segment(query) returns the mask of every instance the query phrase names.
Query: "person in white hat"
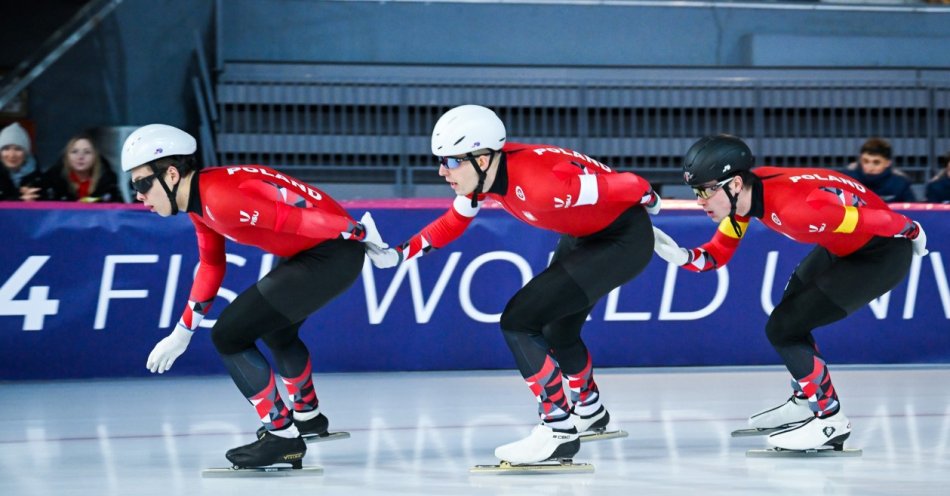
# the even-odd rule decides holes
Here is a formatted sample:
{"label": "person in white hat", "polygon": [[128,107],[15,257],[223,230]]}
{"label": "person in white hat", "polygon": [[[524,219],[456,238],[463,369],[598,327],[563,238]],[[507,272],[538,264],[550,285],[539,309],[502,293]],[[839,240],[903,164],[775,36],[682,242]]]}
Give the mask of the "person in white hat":
{"label": "person in white hat", "polygon": [[48,185],[41,171],[37,168],[36,161],[31,152],[30,138],[25,129],[18,123],[14,122],[0,130],[0,161],[4,165],[0,170],[0,200],[15,201],[33,201],[46,199],[46,192]]}

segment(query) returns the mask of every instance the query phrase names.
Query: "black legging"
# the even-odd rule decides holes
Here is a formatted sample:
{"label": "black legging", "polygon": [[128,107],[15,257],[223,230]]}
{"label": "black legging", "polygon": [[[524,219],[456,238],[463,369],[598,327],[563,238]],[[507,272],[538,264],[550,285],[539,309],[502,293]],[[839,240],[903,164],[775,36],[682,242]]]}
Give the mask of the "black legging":
{"label": "black legging", "polygon": [[632,279],[644,269],[652,257],[654,240],[651,221],[643,207],[635,206],[622,213],[614,222],[600,232],[580,238],[564,235],[560,239],[549,267],[531,280],[509,301],[501,317],[500,326],[523,377],[527,379],[542,370],[550,350],[562,371],[568,374],[579,374],[587,363],[588,351],[580,337],[581,330],[587,316],[597,301],[612,290]]}
{"label": "black legging", "polygon": [[816,247],[798,265],[789,279],[781,301],[772,312],[766,325],[767,337],[781,357],[792,376],[799,380],[813,372],[816,357],[823,359],[818,351],[812,336],[813,329],[842,319],[893,288],[907,276],[912,258],[912,242],[904,238],[887,238],[875,237],[859,250],[845,257],[837,257],[821,247]]}
{"label": "black legging", "polygon": [[262,279],[239,295],[221,314],[211,332],[212,340],[237,386],[246,397],[250,397],[267,387],[270,379],[270,367],[254,342],[261,337],[273,354],[279,374],[285,377],[296,377],[302,373],[309,359],[309,352],[298,335],[299,328],[307,317],[350,287],[360,274],[364,258],[364,247],[362,243],[344,240],[329,240],[283,261]]}

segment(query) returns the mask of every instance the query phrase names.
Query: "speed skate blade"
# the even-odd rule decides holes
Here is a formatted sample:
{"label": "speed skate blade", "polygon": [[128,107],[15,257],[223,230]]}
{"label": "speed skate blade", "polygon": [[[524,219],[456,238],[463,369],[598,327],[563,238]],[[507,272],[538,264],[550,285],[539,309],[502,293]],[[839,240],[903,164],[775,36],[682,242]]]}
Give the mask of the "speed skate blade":
{"label": "speed skate blade", "polygon": [[755,428],[741,429],[735,430],[731,432],[731,437],[743,437],[756,436],[767,435],[785,429],[789,427],[779,427],[777,428]]}
{"label": "speed skate blade", "polygon": [[565,460],[536,463],[534,464],[512,464],[506,461],[503,461],[496,465],[477,465],[469,470],[471,474],[542,474],[565,473],[594,473],[594,465],[586,463],[573,463],[573,460]]}
{"label": "speed skate blade", "polygon": [[757,457],[800,458],[823,457],[857,457],[862,455],[862,449],[850,449],[846,448],[840,449],[836,449],[830,447],[826,448],[803,450],[790,450],[779,448],[757,449],[751,449],[746,452],[747,457]]}
{"label": "speed skate blade", "polygon": [[616,430],[612,431],[586,431],[578,435],[578,437],[581,442],[588,442],[606,440],[618,438],[624,438],[629,436],[628,432],[621,430]]}
{"label": "speed skate blade", "polygon": [[307,466],[297,469],[286,466],[268,466],[270,467],[248,468],[213,468],[202,470],[201,474],[203,478],[229,478],[252,477],[271,477],[294,476],[318,476],[323,475],[323,468],[319,466]]}
{"label": "speed skate blade", "polygon": [[322,435],[313,434],[307,435],[301,435],[301,438],[307,443],[312,443],[332,441],[351,438],[349,432],[334,432],[332,433],[326,433]]}

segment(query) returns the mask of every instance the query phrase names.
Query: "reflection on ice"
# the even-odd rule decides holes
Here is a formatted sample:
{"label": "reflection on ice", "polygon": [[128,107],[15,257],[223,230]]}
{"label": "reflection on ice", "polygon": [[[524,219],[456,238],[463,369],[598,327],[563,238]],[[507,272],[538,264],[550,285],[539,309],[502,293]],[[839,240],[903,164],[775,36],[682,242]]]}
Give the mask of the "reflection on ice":
{"label": "reflection on ice", "polygon": [[[785,372],[779,368],[642,370],[600,370],[598,381],[614,425],[631,433],[629,438],[585,443],[575,460],[595,464],[594,474],[527,476],[469,476],[470,466],[495,462],[494,447],[526,435],[536,421],[534,400],[512,371],[457,373],[356,374],[317,375],[322,410],[330,417],[332,430],[350,431],[351,439],[309,444],[305,464],[324,466],[324,476],[304,479],[240,480],[200,479],[200,469],[226,465],[225,450],[253,440],[257,417],[226,377],[18,384],[5,384],[0,391],[0,495],[68,494],[85,495],[255,494],[299,491],[303,486],[320,495],[463,494],[539,494],[564,495],[721,493],[726,494],[812,493],[829,494],[940,494],[950,482],[950,368],[836,368],[835,379],[855,431],[846,445],[865,449],[861,459],[748,459],[745,450],[765,446],[764,437],[731,438],[730,431],[745,426],[747,415],[784,398]],[[20,409],[24,397],[56,398],[69,408]]]}

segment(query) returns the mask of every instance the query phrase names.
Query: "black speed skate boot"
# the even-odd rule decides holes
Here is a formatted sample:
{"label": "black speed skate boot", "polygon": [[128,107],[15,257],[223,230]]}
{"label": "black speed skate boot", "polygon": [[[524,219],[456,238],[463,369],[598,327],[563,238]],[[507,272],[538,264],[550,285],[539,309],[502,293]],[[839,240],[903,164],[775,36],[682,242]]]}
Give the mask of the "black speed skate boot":
{"label": "black speed skate boot", "polygon": [[302,468],[302,460],[306,452],[306,444],[300,437],[292,438],[284,438],[266,431],[255,442],[227,451],[226,457],[235,467],[240,468],[267,467],[278,463],[289,463],[293,468],[298,469]]}
{"label": "black speed skate boot", "polygon": [[[298,420],[295,416],[293,422],[304,439],[316,437],[324,437],[328,436],[328,426],[329,422],[327,417],[320,412],[316,417],[306,420]],[[262,425],[257,431],[257,437],[260,439],[267,431]]]}
{"label": "black speed skate boot", "polygon": [[571,419],[579,434],[582,434],[589,431],[593,433],[604,431],[610,421],[610,416],[608,411],[601,405],[597,411],[587,415],[582,415],[575,412],[574,408],[571,409]]}
{"label": "black speed skate boot", "polygon": [[316,417],[308,420],[299,420],[294,417],[294,424],[299,431],[302,437],[318,436],[322,437],[327,435],[329,422],[327,417],[320,412]]}

